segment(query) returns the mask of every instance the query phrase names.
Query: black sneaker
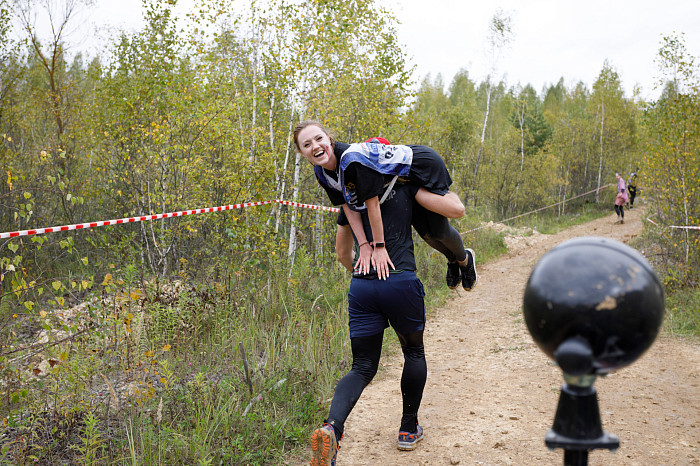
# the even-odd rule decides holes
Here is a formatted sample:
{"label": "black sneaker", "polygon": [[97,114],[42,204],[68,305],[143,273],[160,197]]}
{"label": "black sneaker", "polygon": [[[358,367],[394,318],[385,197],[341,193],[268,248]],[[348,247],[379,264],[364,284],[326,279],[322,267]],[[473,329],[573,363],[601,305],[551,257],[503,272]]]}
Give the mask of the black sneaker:
{"label": "black sneaker", "polygon": [[467,257],[467,266],[459,266],[461,274],[461,279],[463,288],[467,291],[471,291],[476,285],[478,277],[475,265],[475,252],[471,249],[466,249]]}
{"label": "black sneaker", "polygon": [[453,262],[448,262],[446,277],[446,281],[448,288],[452,289],[456,288],[460,281],[460,267],[457,261]]}

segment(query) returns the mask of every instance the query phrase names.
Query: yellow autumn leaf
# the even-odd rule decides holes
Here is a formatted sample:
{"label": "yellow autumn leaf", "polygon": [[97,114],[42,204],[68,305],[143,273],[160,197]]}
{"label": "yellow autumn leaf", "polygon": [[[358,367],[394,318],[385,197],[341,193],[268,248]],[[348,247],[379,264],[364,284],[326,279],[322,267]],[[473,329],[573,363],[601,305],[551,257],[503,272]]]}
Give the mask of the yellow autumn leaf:
{"label": "yellow autumn leaf", "polygon": [[46,311],[42,311],[44,310],[40,311],[40,314],[41,318],[46,318],[47,314]]}

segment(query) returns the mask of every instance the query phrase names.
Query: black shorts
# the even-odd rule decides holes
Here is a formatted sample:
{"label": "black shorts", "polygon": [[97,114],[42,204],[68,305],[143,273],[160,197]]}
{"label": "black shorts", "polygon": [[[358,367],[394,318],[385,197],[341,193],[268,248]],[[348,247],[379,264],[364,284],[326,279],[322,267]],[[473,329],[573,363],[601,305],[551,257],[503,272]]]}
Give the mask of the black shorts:
{"label": "black shorts", "polygon": [[351,338],[371,336],[380,333],[390,325],[400,334],[405,335],[424,329],[425,317],[424,297],[425,293],[422,283],[413,271],[405,271],[398,273],[390,273],[387,280],[352,278],[348,297],[349,305],[349,325]]}
{"label": "black shorts", "polygon": [[415,184],[425,188],[429,191],[439,195],[446,195],[452,182],[449,172],[442,157],[429,147],[425,146],[418,146],[410,145],[413,152],[413,159],[408,178]]}

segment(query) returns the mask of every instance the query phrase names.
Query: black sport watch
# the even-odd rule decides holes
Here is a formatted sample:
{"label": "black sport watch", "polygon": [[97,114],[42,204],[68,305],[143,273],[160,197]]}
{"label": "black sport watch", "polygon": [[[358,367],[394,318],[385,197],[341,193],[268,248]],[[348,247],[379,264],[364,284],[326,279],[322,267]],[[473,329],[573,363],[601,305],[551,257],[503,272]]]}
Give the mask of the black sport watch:
{"label": "black sport watch", "polygon": [[383,248],[385,247],[385,243],[383,242],[375,242],[374,244],[374,248]]}

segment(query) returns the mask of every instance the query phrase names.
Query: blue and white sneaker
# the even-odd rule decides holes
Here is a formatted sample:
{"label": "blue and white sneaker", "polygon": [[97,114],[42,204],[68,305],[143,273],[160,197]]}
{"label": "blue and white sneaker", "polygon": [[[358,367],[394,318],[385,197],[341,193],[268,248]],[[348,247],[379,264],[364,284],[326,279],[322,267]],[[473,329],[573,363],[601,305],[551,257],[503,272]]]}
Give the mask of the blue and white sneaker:
{"label": "blue and white sneaker", "polygon": [[419,424],[417,427],[417,431],[413,433],[403,431],[399,431],[398,440],[398,449],[405,451],[411,451],[417,448],[417,443],[423,439],[423,429]]}

